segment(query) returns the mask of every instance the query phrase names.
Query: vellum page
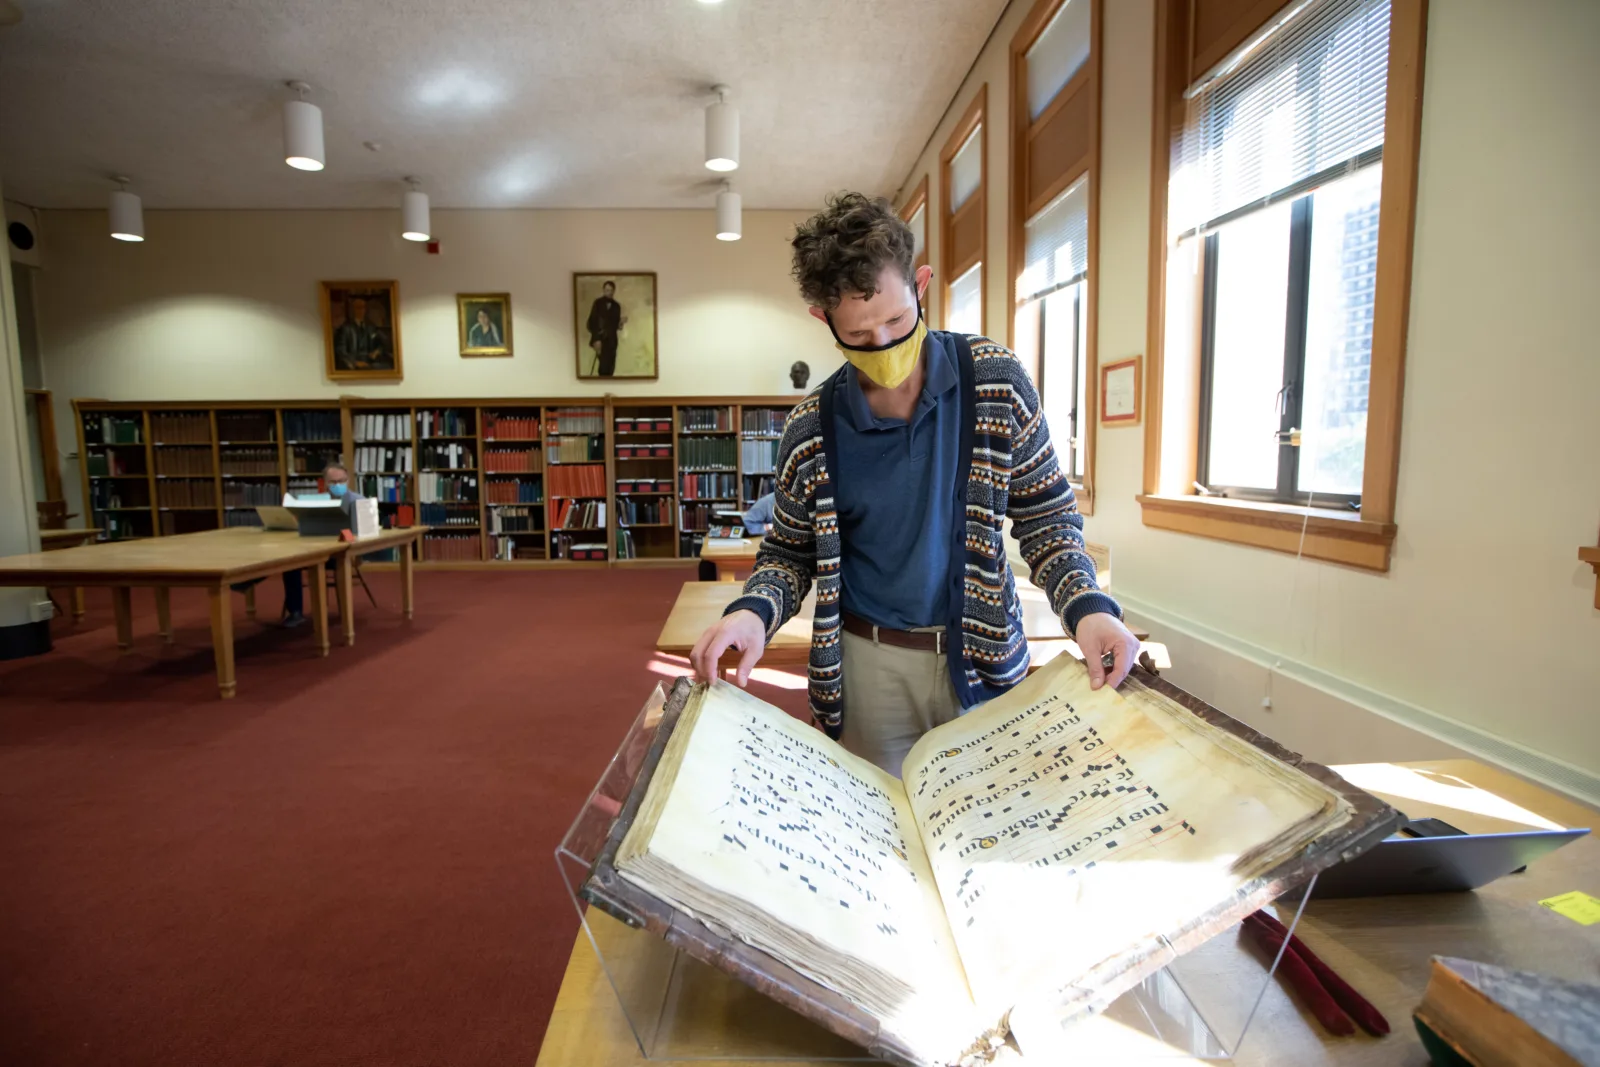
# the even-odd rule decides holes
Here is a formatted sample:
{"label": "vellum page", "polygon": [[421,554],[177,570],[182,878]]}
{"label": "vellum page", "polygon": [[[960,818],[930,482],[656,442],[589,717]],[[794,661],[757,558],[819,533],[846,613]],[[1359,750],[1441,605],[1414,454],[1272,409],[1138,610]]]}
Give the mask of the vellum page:
{"label": "vellum page", "polygon": [[1085,667],[1062,656],[1005,695],[923,737],[903,762],[905,784],[974,994],[982,1007],[1011,1006],[1069,986],[1091,969],[1226,902],[1259,870],[1269,848],[1307,840],[1340,811],[1341,801],[1313,780],[1263,755],[1258,762],[1240,750],[1251,748],[1178,707],[1176,715],[1147,694],[1136,704],[1109,688],[1091,691]]}
{"label": "vellum page", "polygon": [[986,1028],[976,1022],[965,978],[901,784],[872,764],[854,757],[812,727],[720,680],[695,690],[662,760],[634,826],[619,849],[616,865],[622,875],[730,935],[762,949],[867,1008],[889,1029],[920,1046],[957,1054]]}

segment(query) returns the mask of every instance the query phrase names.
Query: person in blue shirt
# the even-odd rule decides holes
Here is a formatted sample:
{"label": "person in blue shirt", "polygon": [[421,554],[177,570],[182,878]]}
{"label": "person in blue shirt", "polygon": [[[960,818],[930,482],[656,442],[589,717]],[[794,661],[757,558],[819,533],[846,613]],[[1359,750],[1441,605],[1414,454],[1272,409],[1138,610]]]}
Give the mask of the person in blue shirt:
{"label": "person in blue shirt", "polygon": [[[341,463],[330,463],[324,469],[323,480],[330,495],[339,501],[345,513],[348,528],[355,529],[355,506],[361,496],[349,487],[349,472]],[[305,624],[303,579],[301,570],[295,569],[282,573],[284,593],[284,609],[279,625],[285,628],[294,628]],[[249,582],[241,583],[232,587],[237,591],[242,591],[258,583],[260,579]]]}
{"label": "person in blue shirt", "polygon": [[775,494],[767,493],[755,501],[743,517],[743,527],[748,536],[760,536],[766,533],[774,519]]}
{"label": "person in blue shirt", "polygon": [[897,775],[906,752],[923,733],[1008,688],[1026,674],[1027,650],[1017,596],[1000,531],[1010,518],[1031,572],[1084,652],[1093,686],[1121,684],[1139,650],[1114,600],[1098,588],[1082,539],[1082,518],[1053,450],[1036,389],[1016,357],[987,338],[929,330],[921,309],[933,269],[914,265],[914,234],[887,201],[846,192],[795,230],[792,270],[812,316],[825,326],[847,363],[794,408],[779,447],[773,517],[745,591],[699,639],[690,657],[699,678],[712,679],[726,650],[742,651],[737,679],[744,685],[773,633],[798,612],[808,590],[816,589],[808,694],[814,721],[852,752]]}

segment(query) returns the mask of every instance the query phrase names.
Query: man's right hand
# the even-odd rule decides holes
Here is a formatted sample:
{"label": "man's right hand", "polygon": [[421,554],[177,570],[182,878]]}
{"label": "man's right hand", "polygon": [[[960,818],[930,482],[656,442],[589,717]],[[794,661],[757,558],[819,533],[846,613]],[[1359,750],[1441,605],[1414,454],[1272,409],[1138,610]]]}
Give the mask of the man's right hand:
{"label": "man's right hand", "polygon": [[710,681],[718,677],[718,665],[723,654],[730,648],[743,652],[737,668],[737,684],[745,688],[751,672],[765,650],[765,626],[759,614],[749,610],[739,610],[726,615],[702,634],[691,652],[690,658],[697,680]]}

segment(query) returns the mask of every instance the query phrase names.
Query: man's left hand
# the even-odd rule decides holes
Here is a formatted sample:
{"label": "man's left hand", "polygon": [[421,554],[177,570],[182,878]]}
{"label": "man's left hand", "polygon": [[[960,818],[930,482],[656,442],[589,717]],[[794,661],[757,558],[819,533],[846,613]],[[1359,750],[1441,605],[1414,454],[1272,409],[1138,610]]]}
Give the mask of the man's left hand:
{"label": "man's left hand", "polygon": [[[1084,655],[1091,681],[1091,689],[1098,689],[1105,683],[1115,688],[1126,678],[1139,653],[1139,641],[1115,615],[1104,612],[1097,612],[1081,618],[1075,632],[1075,639]],[[1113,666],[1108,670],[1102,662],[1108,652],[1113,656]]]}

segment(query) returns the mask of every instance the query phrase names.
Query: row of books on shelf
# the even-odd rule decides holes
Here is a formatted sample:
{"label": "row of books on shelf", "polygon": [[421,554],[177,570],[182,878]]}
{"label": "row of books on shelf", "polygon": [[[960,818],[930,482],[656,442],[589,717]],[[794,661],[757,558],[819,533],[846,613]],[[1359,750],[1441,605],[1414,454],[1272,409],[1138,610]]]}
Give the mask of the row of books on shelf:
{"label": "row of books on shelf", "polygon": [[180,449],[160,449],[155,452],[155,469],[158,476],[208,476],[213,473],[212,454],[209,449],[182,448]]}
{"label": "row of books on shelf", "polygon": [[441,443],[436,442],[421,444],[418,456],[420,469],[455,469],[476,468],[476,462],[474,450],[471,445],[461,442]]}
{"label": "row of books on shelf", "polygon": [[422,472],[417,475],[418,500],[424,503],[437,502],[459,502],[476,503],[478,499],[478,482],[476,476]]}
{"label": "row of books on shelf", "polygon": [[320,474],[329,463],[339,462],[341,457],[340,445],[335,442],[329,444],[295,445],[290,447],[288,455],[291,473],[311,473]]}
{"label": "row of books on shelf", "polygon": [[282,417],[285,439],[291,441],[303,441],[339,443],[342,438],[341,420],[339,410],[320,410],[298,411],[283,410]]}
{"label": "row of books on shelf", "polygon": [[145,508],[149,507],[149,495],[147,483],[141,482],[107,482],[94,483],[91,487],[91,504],[98,509]]}
{"label": "row of books on shelf", "polygon": [[[224,483],[223,496],[224,505],[230,507],[249,507],[265,505],[278,505],[282,500],[276,484],[268,482],[231,481]],[[306,493],[317,492],[314,482],[312,488],[299,490]],[[291,492],[295,491],[291,484]]]}
{"label": "row of books on shelf", "polygon": [[483,470],[487,473],[538,473],[544,469],[542,450],[538,448],[517,448],[515,449],[486,449],[483,458]]}
{"label": "row of books on shelf", "polygon": [[731,473],[701,474],[688,473],[680,476],[680,497],[684,500],[707,499],[733,499],[738,493],[737,476]]}
{"label": "row of books on shelf", "polygon": [[534,533],[544,530],[542,506],[511,505],[493,507],[488,511],[489,530],[491,534],[514,533]]}
{"label": "row of books on shelf", "polygon": [[605,527],[607,523],[606,514],[606,503],[602,500],[579,500],[565,499],[557,502],[552,517],[552,529],[595,529]]}
{"label": "row of books on shelf", "polygon": [[780,435],[789,413],[787,409],[763,408],[745,408],[742,413],[741,427],[743,433],[775,436]]}
{"label": "row of books on shelf", "polygon": [[549,458],[551,463],[579,463],[604,460],[604,440],[601,435],[590,436],[565,436],[552,438],[548,447],[550,454]]}
{"label": "row of books on shelf", "polygon": [[544,497],[542,481],[535,479],[514,479],[496,478],[485,483],[484,498],[488,504],[542,504]]}
{"label": "row of books on shelf", "polygon": [[215,511],[163,511],[159,517],[159,527],[161,535],[168,536],[199,532],[218,528]]}
{"label": "row of books on shelf", "polygon": [[672,452],[670,443],[666,442],[645,444],[631,444],[617,443],[616,448],[616,454],[618,458],[671,458]]}
{"label": "row of books on shelf", "polygon": [[416,423],[419,436],[426,437],[447,436],[454,437],[475,435],[474,415],[471,411],[452,408],[418,410],[415,414]]}
{"label": "row of books on shelf", "polygon": [[[173,444],[209,444],[211,440],[210,419],[205,412],[188,412],[184,413],[152,413],[149,420],[152,438],[156,443]],[[263,440],[268,439],[264,437],[252,440]]]}
{"label": "row of books on shelf", "polygon": [[671,432],[673,428],[672,418],[670,414],[664,415],[652,415],[618,416],[614,418],[614,428],[617,433]]}
{"label": "row of books on shelf", "polygon": [[[253,442],[275,442],[277,438],[277,418],[271,411],[257,412],[220,410],[215,413],[218,440],[222,442],[234,441]],[[167,439],[152,426],[157,442]],[[203,440],[209,440],[208,434]],[[199,419],[204,420],[203,414]]]}
{"label": "row of books on shelf", "polygon": [[556,408],[548,411],[546,428],[549,434],[605,434],[604,407],[584,407],[582,408]]}
{"label": "row of books on shelf", "polygon": [[535,415],[508,415],[486,412],[483,415],[483,437],[484,441],[495,440],[510,440],[535,441],[540,438],[541,428],[540,419]]}
{"label": "row of books on shelf", "polygon": [[780,441],[773,439],[757,439],[740,441],[740,467],[743,474],[769,474],[774,472]]}
{"label": "row of books on shelf", "polygon": [[568,534],[552,534],[551,541],[553,558],[580,560],[606,560],[606,545],[604,541],[595,541],[588,537],[578,537]]}
{"label": "row of books on shelf", "polygon": [[83,458],[90,477],[99,477],[141,475],[146,473],[144,453],[140,452],[114,451],[90,452]]}
{"label": "row of books on shelf", "polygon": [[380,474],[358,474],[355,479],[358,493],[384,503],[409,502],[407,479],[404,475]]}
{"label": "row of books on shelf", "polygon": [[637,552],[632,532],[626,529],[619,528],[616,532],[615,541],[615,558],[619,560],[637,559]]}
{"label": "row of books on shelf", "polygon": [[544,476],[548,494],[552,497],[602,497],[606,495],[605,468],[600,464],[560,466],[551,467]]}
{"label": "row of books on shelf", "polygon": [[476,534],[436,534],[429,533],[421,539],[421,558],[426,561],[474,561],[480,559],[479,538]]}
{"label": "row of books on shelf", "polygon": [[686,502],[681,505],[681,530],[686,531],[697,531],[704,532],[713,522],[717,513],[724,509],[711,504]]}
{"label": "row of books on shelf", "polygon": [[619,525],[646,525],[671,524],[673,520],[673,503],[671,498],[637,498],[625,497],[617,500],[617,517]]}
{"label": "row of books on shelf", "polygon": [[143,419],[137,416],[95,415],[84,415],[85,439],[88,444],[137,444],[143,442]]}
{"label": "row of books on shelf", "polygon": [[255,527],[264,525],[258,513],[253,509],[244,509],[224,510],[223,525],[227,527]]}
{"label": "row of books on shelf", "polygon": [[357,470],[365,472],[404,473],[414,470],[412,446],[388,446],[364,445],[355,447],[354,463]]}
{"label": "row of books on shelf", "polygon": [[733,469],[737,459],[737,440],[733,438],[705,437],[680,437],[678,444],[678,462],[682,468],[722,468]]}
{"label": "row of books on shelf", "polygon": [[545,559],[544,546],[542,540],[504,536],[494,538],[491,544],[491,559],[502,561]]}
{"label": "row of books on shelf", "polygon": [[775,475],[743,475],[743,489],[742,500],[752,504],[761,497],[775,492]]}
{"label": "row of books on shelf", "polygon": [[107,540],[121,540],[146,536],[150,536],[151,530],[149,523],[148,513],[135,513],[131,514],[113,514],[96,516],[96,523],[105,531]]}
{"label": "row of books on shelf", "polygon": [[163,481],[157,488],[157,502],[160,507],[216,507],[215,483],[211,481],[195,479]]}
{"label": "row of books on shelf", "polygon": [[420,524],[432,527],[440,527],[453,526],[478,528],[478,513],[476,508],[455,506],[444,503],[432,502],[422,502],[417,505],[417,513]]}
{"label": "row of books on shelf", "polygon": [[732,431],[732,407],[686,407],[681,409],[682,429],[686,431]]}
{"label": "row of books on shelf", "polygon": [[409,412],[399,413],[356,413],[352,415],[352,432],[356,441],[372,440],[379,441],[409,441],[412,437]]}
{"label": "row of books on shelf", "polygon": [[221,451],[219,457],[224,475],[277,475],[279,468],[278,453],[276,448],[231,448]]}
{"label": "row of books on shelf", "polygon": [[626,493],[665,493],[670,494],[673,490],[673,481],[669,478],[653,478],[617,477],[615,484],[616,490],[619,494]]}

